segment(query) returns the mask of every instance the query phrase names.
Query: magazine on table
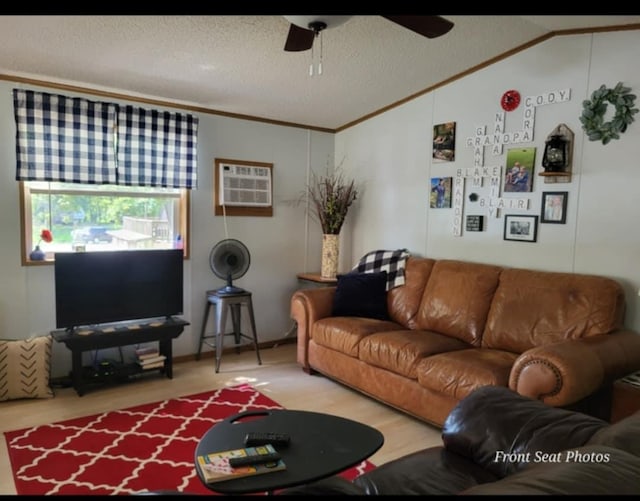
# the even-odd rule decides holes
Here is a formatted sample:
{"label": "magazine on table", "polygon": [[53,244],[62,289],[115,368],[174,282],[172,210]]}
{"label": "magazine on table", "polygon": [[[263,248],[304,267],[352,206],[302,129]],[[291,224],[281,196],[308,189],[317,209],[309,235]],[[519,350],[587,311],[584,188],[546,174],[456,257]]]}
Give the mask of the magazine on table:
{"label": "magazine on table", "polygon": [[229,462],[230,458],[269,454],[276,453],[275,448],[270,444],[261,446],[241,448],[232,450],[215,452],[197,456],[197,462],[198,466],[206,483],[213,483],[248,476],[268,473],[285,470],[286,466],[282,459],[278,459],[263,463],[253,464],[235,467],[230,466]]}

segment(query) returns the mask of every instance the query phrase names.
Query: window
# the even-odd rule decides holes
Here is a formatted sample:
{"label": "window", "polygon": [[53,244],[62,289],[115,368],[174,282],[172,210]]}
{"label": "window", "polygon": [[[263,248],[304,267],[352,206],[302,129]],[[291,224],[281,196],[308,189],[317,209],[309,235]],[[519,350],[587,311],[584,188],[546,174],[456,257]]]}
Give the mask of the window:
{"label": "window", "polygon": [[[14,112],[17,130],[16,151],[16,177],[21,186],[22,264],[31,263],[30,252],[38,245],[45,254],[45,260],[51,260],[55,252],[164,248],[179,246],[186,250],[188,239],[189,190],[197,185],[197,140],[198,118],[191,115],[152,110],[18,89],[14,89]],[[49,229],[53,235],[53,241],[41,242],[40,236],[43,229]]]}
{"label": "window", "polygon": [[[68,183],[26,181],[21,183],[21,219],[24,223],[22,254],[24,263],[28,263],[31,250],[37,245],[45,252],[45,260],[52,260],[54,252],[152,249],[172,248],[178,245],[183,246],[187,257],[189,198],[189,189],[136,187],[112,185],[88,185]],[[49,243],[40,243],[40,234],[43,228],[49,229],[53,235],[53,241]]]}

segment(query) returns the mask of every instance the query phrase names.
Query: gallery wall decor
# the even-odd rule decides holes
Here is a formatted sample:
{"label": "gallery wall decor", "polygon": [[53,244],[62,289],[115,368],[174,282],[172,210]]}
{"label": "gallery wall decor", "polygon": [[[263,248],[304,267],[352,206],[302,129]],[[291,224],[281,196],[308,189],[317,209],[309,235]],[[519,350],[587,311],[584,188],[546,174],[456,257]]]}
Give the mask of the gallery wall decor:
{"label": "gallery wall decor", "polygon": [[435,162],[451,162],[455,160],[455,142],[456,122],[448,122],[433,126],[433,145],[432,156]]}
{"label": "gallery wall decor", "polygon": [[563,191],[561,192],[543,192],[541,202],[541,211],[540,222],[545,223],[566,224],[566,218],[568,191]]}
{"label": "gallery wall decor", "polygon": [[[465,185],[465,178],[471,178],[472,186],[481,187],[485,179],[489,180],[490,191],[488,197],[481,197],[478,201],[479,205],[487,210],[490,216],[499,217],[499,210],[507,208],[527,209],[529,204],[529,198],[510,198],[500,196],[500,186],[502,179],[502,165],[485,166],[485,148],[494,156],[503,155],[503,145],[527,143],[533,142],[534,138],[535,114],[538,107],[566,102],[571,99],[571,89],[566,88],[546,92],[536,95],[524,96],[518,104],[523,104],[521,129],[511,132],[507,132],[505,126],[505,119],[506,115],[503,103],[509,108],[514,107],[515,101],[508,102],[504,93],[500,104],[503,110],[495,113],[492,131],[487,132],[488,125],[476,125],[474,135],[466,139],[465,146],[473,148],[474,152],[473,168],[457,169],[453,184],[453,202],[454,213],[452,229],[454,236],[462,236],[463,212]],[[512,99],[516,95],[511,93]]]}
{"label": "gallery wall decor", "polygon": [[466,218],[466,228],[465,226],[466,231],[474,231],[478,232],[484,230],[484,216],[480,215],[467,215]]}
{"label": "gallery wall decor", "polygon": [[[614,139],[620,139],[620,134],[625,132],[628,126],[635,120],[633,115],[640,111],[634,107],[636,95],[630,93],[631,89],[618,82],[613,89],[607,87],[603,84],[591,94],[591,98],[583,101],[583,111],[579,118],[585,132],[590,141],[601,141],[604,146]],[[609,104],[615,106],[615,114],[609,122],[604,120]]]}
{"label": "gallery wall decor", "polygon": [[519,106],[521,99],[520,93],[516,90],[507,90],[502,96],[500,102],[502,109],[508,112],[515,110]]}
{"label": "gallery wall decor", "polygon": [[533,177],[536,148],[514,148],[508,150],[507,155],[504,182],[504,192],[531,192],[533,184]]}
{"label": "gallery wall decor", "polygon": [[504,240],[509,240],[527,242],[536,242],[537,236],[537,228],[538,216],[526,215],[505,215],[504,222]]}
{"label": "gallery wall decor", "polygon": [[451,208],[452,184],[452,177],[438,177],[431,179],[430,202],[430,208]]}

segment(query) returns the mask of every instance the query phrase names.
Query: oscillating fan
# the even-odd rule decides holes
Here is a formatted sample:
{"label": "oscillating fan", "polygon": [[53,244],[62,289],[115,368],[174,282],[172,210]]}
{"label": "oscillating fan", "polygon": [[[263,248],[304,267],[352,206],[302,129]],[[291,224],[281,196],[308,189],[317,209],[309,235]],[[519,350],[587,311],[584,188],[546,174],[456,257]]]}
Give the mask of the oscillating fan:
{"label": "oscillating fan", "polygon": [[246,246],[238,240],[234,239],[224,239],[219,242],[212,248],[209,258],[209,262],[211,269],[216,276],[226,281],[227,285],[217,290],[217,294],[238,294],[246,291],[241,288],[233,286],[233,280],[241,277],[248,271],[250,264],[250,253]]}

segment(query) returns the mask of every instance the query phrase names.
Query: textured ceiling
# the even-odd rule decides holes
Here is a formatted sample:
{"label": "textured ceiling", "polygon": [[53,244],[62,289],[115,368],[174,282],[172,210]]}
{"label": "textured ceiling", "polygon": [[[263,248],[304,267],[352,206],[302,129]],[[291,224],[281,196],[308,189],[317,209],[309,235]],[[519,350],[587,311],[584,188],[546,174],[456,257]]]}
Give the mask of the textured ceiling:
{"label": "textured ceiling", "polygon": [[[444,16],[455,24],[450,32],[440,38],[428,39],[378,16],[355,16],[342,25],[325,30],[322,35],[323,75],[308,76],[313,51],[287,52],[283,50],[290,23],[280,16],[63,16],[0,16],[0,75],[21,77],[154,99],[221,112],[332,130],[344,127],[513,49],[553,32],[573,29],[640,24],[640,16]],[[318,62],[320,43],[316,39],[313,52]]]}

